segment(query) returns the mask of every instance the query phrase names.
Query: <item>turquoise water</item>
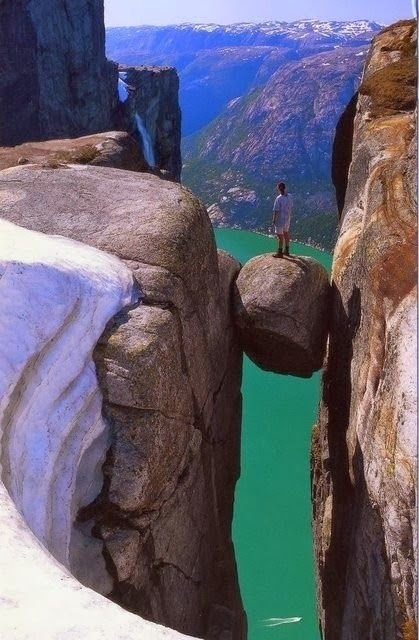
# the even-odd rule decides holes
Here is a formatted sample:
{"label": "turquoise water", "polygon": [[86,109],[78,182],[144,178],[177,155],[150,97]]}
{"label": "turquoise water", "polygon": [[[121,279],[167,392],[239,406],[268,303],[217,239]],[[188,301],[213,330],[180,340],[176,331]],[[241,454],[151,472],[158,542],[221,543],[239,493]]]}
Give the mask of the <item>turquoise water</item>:
{"label": "turquoise water", "polygon": [[[311,534],[310,474],[309,455],[311,429],[316,419],[320,382],[320,375],[316,374],[309,380],[263,372],[245,357],[243,381],[242,470],[236,493],[233,532],[242,595],[248,618],[249,640],[319,640],[315,607],[314,577]],[[224,249],[243,263],[255,255],[276,250],[275,239],[245,231],[219,229],[215,232],[218,247]],[[331,255],[306,246],[292,243],[291,253],[313,256],[330,269]],[[263,621],[272,618],[301,618],[301,621],[267,627]]]}

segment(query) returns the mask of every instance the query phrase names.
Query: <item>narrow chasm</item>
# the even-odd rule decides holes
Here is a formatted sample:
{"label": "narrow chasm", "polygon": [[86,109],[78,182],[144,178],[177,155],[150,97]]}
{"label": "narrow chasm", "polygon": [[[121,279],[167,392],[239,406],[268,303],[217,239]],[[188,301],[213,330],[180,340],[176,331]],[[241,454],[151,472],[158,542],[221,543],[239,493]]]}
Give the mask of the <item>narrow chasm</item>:
{"label": "narrow chasm", "polygon": [[[243,405],[241,456],[241,474],[236,490],[233,529],[233,536],[239,575],[240,587],[248,620],[248,637],[252,640],[269,640],[276,626],[286,625],[286,639],[319,639],[316,609],[311,522],[310,481],[310,449],[311,431],[315,422],[320,393],[320,376],[318,372],[306,379],[264,371],[245,355],[242,387]],[[275,240],[248,232],[224,229],[218,229],[215,234],[218,246],[232,253],[244,265],[256,255],[275,252]],[[328,254],[309,247],[292,243],[292,254],[312,257],[330,271],[332,257]]]}

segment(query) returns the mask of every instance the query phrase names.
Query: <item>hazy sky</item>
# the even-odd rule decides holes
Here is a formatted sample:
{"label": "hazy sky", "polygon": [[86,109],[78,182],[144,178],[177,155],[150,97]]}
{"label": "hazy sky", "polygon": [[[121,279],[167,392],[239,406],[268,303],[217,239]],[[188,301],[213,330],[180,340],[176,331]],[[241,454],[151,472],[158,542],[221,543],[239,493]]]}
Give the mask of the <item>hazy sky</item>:
{"label": "hazy sky", "polygon": [[388,24],[402,18],[412,17],[414,0],[288,0],[287,2],[279,0],[105,0],[105,20],[107,26],[124,26],[146,24],[152,25],[174,24],[184,22],[205,22],[228,23],[246,21],[282,20],[289,21],[305,18],[315,18],[327,20],[352,20],[365,18],[384,24]]}

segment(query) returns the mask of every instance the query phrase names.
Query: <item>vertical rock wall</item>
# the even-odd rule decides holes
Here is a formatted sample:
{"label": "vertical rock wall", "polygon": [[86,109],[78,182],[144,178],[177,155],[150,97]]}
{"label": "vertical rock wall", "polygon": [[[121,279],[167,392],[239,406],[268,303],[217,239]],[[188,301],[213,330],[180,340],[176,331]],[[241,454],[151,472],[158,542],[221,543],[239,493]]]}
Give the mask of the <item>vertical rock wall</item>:
{"label": "vertical rock wall", "polygon": [[150,137],[154,151],[157,168],[168,172],[175,180],[180,180],[182,166],[180,149],[181,135],[181,114],[178,100],[179,80],[175,69],[168,67],[154,67],[150,66],[134,67],[119,66],[120,74],[124,79],[128,92],[128,98],[120,107],[120,116],[123,127],[137,136],[139,136],[135,123],[135,115],[137,114],[141,117]]}
{"label": "vertical rock wall", "polygon": [[103,0],[2,0],[1,5],[0,37],[2,68],[0,72],[0,144],[9,146],[28,141],[79,136],[112,128],[113,111],[117,105],[116,80],[117,75],[116,66],[105,59],[105,36],[103,12]]}
{"label": "vertical rock wall", "polygon": [[[0,146],[14,146],[26,142],[77,137],[118,128],[129,131],[138,142],[138,165],[146,169],[151,163],[156,168],[168,173],[168,177],[179,181],[181,172],[181,116],[178,100],[179,81],[175,70],[171,68],[143,67],[125,69],[128,100],[119,100],[117,91],[118,71],[117,64],[106,60],[103,0],[2,0],[1,5],[0,42],[2,65],[0,72]],[[141,118],[148,133],[156,161],[142,159],[142,140],[135,117]]]}
{"label": "vertical rock wall", "polygon": [[[114,441],[104,468],[108,481],[101,498],[85,513],[96,522],[95,528],[104,542],[109,569],[114,578],[113,599],[146,618],[186,633],[212,639],[244,637],[243,620],[237,586],[230,530],[235,481],[239,472],[241,401],[240,391],[241,353],[235,339],[229,310],[230,288],[238,267],[231,258],[221,254],[219,274],[207,261],[210,290],[197,297],[166,269],[133,264],[134,274],[146,296],[141,307],[119,318],[104,336],[96,352],[96,361],[105,396],[105,412],[113,425]],[[206,240],[196,238],[201,249]]]}
{"label": "vertical rock wall", "polygon": [[407,21],[386,29],[375,39],[365,69],[355,116],[352,155],[340,233],[334,256],[333,273],[333,312],[327,365],[323,382],[323,394],[318,423],[314,431],[312,458],[314,527],[320,623],[325,640],[405,640],[416,637],[417,578],[416,573],[416,483],[417,463],[416,434],[416,237],[416,96],[415,23]]}

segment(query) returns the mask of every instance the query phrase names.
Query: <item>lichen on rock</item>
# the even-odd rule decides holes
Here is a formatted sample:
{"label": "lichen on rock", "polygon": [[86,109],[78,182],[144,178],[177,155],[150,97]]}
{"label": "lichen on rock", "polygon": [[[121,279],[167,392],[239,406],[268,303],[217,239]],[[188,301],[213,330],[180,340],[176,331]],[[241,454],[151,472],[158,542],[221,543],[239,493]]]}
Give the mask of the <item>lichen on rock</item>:
{"label": "lichen on rock", "polygon": [[415,48],[415,21],[406,21],[389,27],[375,38],[367,63],[356,109],[352,151],[340,232],[334,255],[332,278],[333,297],[328,359],[323,381],[323,396],[313,449],[313,511],[318,587],[319,618],[325,640],[374,637],[383,640],[394,640],[414,625],[417,609],[417,561],[416,481],[417,473],[416,412],[417,317],[416,120],[411,71]]}

